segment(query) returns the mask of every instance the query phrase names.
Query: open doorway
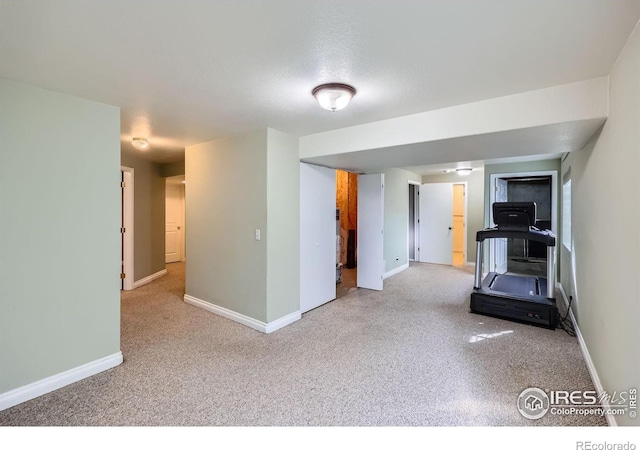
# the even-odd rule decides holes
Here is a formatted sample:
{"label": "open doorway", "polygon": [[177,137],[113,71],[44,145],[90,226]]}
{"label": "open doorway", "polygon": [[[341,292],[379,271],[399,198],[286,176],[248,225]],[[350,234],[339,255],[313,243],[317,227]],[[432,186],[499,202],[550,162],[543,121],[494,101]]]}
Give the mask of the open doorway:
{"label": "open doorway", "polygon": [[186,259],[185,230],[185,187],[186,183],[184,174],[166,178],[165,197],[165,263],[173,263],[184,262]]}
{"label": "open doorway", "polygon": [[336,298],[340,298],[357,289],[357,241],[358,219],[358,174],[340,170],[336,170]]}
{"label": "open doorway", "polygon": [[[552,230],[557,236],[557,171],[542,171],[537,172],[502,174],[491,174],[490,205],[496,202],[536,202],[536,228]],[[493,239],[489,247],[489,270],[501,273],[509,272],[534,276],[546,276],[547,263],[546,258],[546,247],[537,243],[525,241],[521,239]],[[494,226],[492,206],[490,208],[490,226]]]}
{"label": "open doorway", "polygon": [[[551,209],[552,199],[551,176],[541,176],[539,177],[521,177],[507,178],[507,201],[512,202],[536,202],[536,227],[540,229],[551,229]],[[507,272],[519,273],[534,276],[546,276],[547,264],[547,247],[542,243],[520,239],[507,239]]]}
{"label": "open doorway", "polygon": [[[346,180],[352,179],[341,192],[342,202],[338,202],[337,170],[300,162],[300,311],[304,313],[333,300],[339,296],[358,288],[383,290],[384,266],[383,248],[384,244],[384,174],[346,174]],[[346,199],[346,206],[341,207],[347,211],[337,216],[336,211]],[[344,271],[353,268],[352,276],[346,277]],[[350,245],[349,240],[350,229],[353,238]],[[357,266],[347,269],[346,264]],[[339,225],[342,219],[345,225]],[[343,264],[341,273],[339,264]],[[338,288],[342,291],[339,295]]]}
{"label": "open doorway", "polygon": [[419,187],[419,183],[409,181],[409,206],[408,229],[408,261],[419,261]]}

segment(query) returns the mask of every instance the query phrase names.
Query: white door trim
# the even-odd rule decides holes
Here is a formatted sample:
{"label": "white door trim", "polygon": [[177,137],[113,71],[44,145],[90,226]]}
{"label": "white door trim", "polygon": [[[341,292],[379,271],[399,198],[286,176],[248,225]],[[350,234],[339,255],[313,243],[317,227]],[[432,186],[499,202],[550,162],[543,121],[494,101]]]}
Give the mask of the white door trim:
{"label": "white door trim", "polygon": [[[558,237],[558,181],[558,170],[549,170],[547,171],[517,172],[511,173],[490,174],[489,211],[489,222],[487,226],[490,227],[493,222],[493,210],[492,205],[495,200],[495,180],[499,178],[529,177],[532,176],[551,176],[551,194],[552,198],[551,217],[551,227],[554,234]],[[558,263],[557,265],[558,252],[556,250],[554,263],[557,273]],[[489,252],[492,251],[490,245]],[[489,255],[489,260],[491,259],[491,255]]]}
{"label": "white door trim", "polygon": [[134,169],[129,167],[121,166],[121,171],[123,172],[125,185],[124,190],[124,226],[125,230],[124,237],[124,270],[125,276],[123,286],[124,290],[134,290]]}

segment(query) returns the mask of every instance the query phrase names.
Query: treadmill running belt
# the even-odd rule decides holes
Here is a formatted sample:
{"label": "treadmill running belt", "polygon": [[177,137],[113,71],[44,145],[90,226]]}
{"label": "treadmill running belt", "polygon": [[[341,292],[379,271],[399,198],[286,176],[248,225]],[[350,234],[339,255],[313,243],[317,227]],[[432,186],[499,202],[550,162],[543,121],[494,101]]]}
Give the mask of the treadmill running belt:
{"label": "treadmill running belt", "polygon": [[490,287],[493,291],[508,293],[520,296],[540,295],[537,278],[533,277],[518,276],[503,274],[499,274],[493,281]]}

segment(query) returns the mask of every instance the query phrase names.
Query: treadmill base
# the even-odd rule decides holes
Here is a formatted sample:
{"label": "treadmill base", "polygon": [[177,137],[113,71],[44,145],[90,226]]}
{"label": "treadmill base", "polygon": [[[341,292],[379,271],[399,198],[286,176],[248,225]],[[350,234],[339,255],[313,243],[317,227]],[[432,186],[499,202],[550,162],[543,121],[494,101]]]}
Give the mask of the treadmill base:
{"label": "treadmill base", "polygon": [[480,289],[475,291],[471,295],[470,308],[472,312],[516,321],[546,327],[552,329],[556,329],[558,310],[554,301],[548,300],[544,303],[531,301],[493,292],[489,294]]}

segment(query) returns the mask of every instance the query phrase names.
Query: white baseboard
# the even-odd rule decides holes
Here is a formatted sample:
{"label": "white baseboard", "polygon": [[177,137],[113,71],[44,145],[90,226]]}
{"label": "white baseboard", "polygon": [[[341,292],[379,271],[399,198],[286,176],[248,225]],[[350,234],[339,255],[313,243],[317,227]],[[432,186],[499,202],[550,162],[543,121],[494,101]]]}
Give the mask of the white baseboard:
{"label": "white baseboard", "polygon": [[302,318],[299,310],[271,322],[267,323],[260,321],[250,317],[228,309],[185,294],[184,299],[185,302],[239,323],[266,334],[271,333]]}
{"label": "white baseboard", "polygon": [[476,266],[476,263],[473,261],[465,261],[465,266],[474,267]]}
{"label": "white baseboard", "polygon": [[167,269],[163,269],[163,270],[157,272],[144,278],[134,282],[133,287],[135,289],[139,287],[149,283],[167,274]]}
{"label": "white baseboard", "polygon": [[385,273],[384,272],[383,279],[384,279],[388,278],[409,268],[409,263],[406,263],[392,270]]}
{"label": "white baseboard", "polygon": [[[560,292],[565,305],[569,311],[569,315],[576,333],[579,345],[583,354],[590,375],[595,388],[598,394],[599,398],[603,398],[602,404],[604,408],[609,408],[610,404],[606,400],[606,396],[602,396],[604,389],[598,375],[594,364],[579,328],[572,310],[568,309],[569,305],[569,301],[561,283],[556,283],[556,286]],[[605,416],[609,426],[617,426],[617,422],[613,414],[607,414]]]}
{"label": "white baseboard", "polygon": [[4,410],[24,402],[48,393],[119,365],[123,362],[123,356],[120,351],[113,354],[60,373],[29,384],[4,393],[0,394],[0,411]]}
{"label": "white baseboard", "polygon": [[301,319],[301,312],[298,310],[274,321],[266,323],[265,333],[269,334],[294,322]]}

